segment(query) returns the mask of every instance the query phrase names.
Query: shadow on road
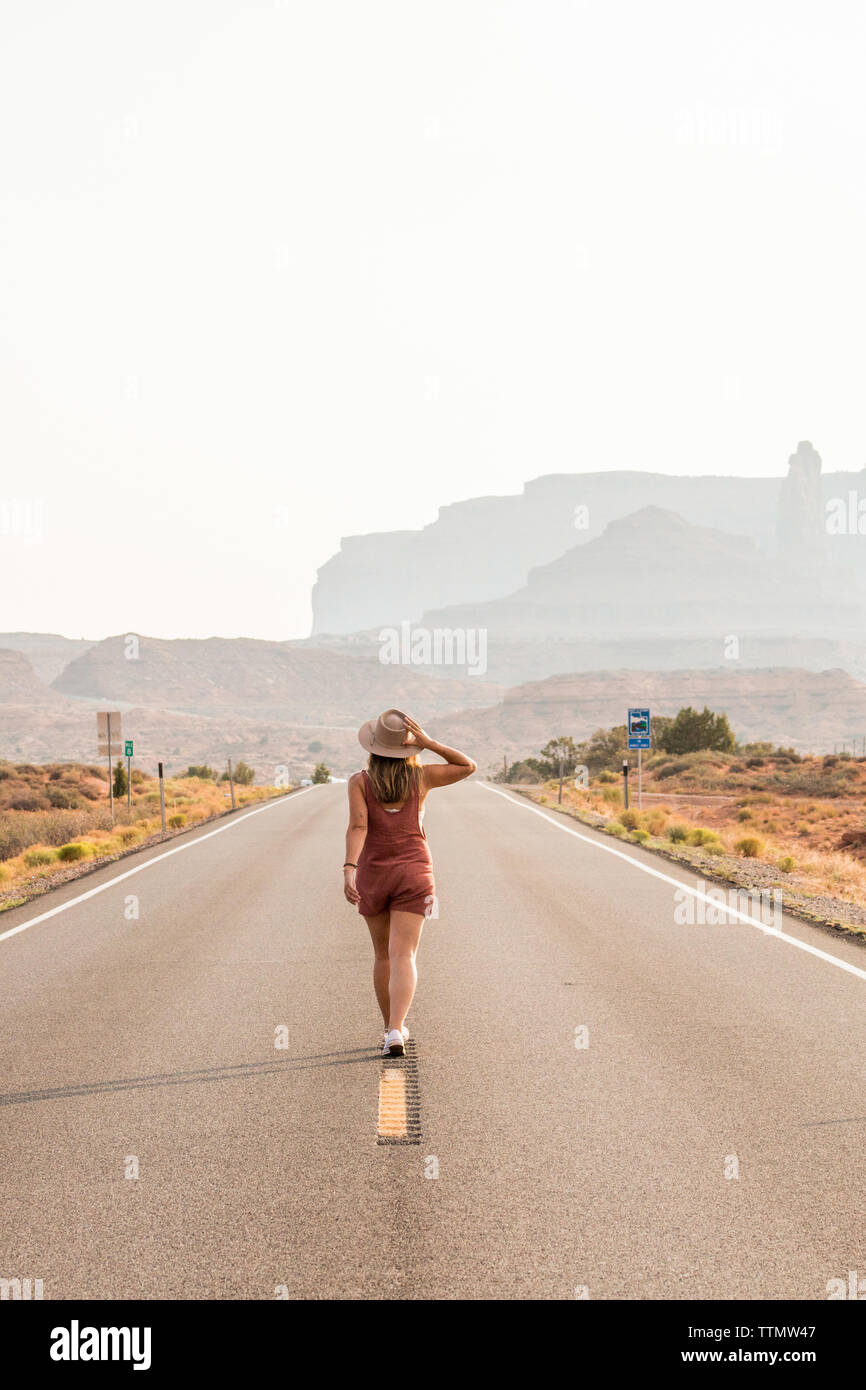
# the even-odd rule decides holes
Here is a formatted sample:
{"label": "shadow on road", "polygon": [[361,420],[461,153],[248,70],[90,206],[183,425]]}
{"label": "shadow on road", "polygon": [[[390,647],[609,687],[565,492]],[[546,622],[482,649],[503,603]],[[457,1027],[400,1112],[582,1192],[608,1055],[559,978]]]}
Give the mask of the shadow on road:
{"label": "shadow on road", "polygon": [[0,1105],[11,1105],[111,1092],[166,1086],[230,1080],[266,1074],[359,1063],[381,1061],[381,1048],[376,1046],[370,1048],[286,1058],[280,1061],[234,1064],[210,1068],[171,1072],[135,1077],[82,1083],[47,1089],[0,1094]]}

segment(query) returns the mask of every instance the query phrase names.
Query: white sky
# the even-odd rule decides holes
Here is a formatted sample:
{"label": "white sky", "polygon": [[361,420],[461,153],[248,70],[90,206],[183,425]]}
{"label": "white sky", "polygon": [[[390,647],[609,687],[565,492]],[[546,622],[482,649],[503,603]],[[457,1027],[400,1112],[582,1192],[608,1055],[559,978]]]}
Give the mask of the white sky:
{"label": "white sky", "polygon": [[641,467],[680,473],[780,474],[799,438],[811,438],[829,469],[863,467],[866,294],[866,9],[860,1],[740,0],[616,4],[286,0],[2,0],[0,45],[0,630],[284,638],[308,633],[310,585],[343,534],[425,525],[442,504],[478,494],[514,492],[543,472]]}

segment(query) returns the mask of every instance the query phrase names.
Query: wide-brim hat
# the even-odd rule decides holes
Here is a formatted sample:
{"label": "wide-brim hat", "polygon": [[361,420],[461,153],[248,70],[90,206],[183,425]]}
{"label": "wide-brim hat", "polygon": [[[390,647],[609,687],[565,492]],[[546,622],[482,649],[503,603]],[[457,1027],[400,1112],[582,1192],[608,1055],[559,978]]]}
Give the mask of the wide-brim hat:
{"label": "wide-brim hat", "polygon": [[407,758],[420,751],[420,747],[412,735],[408,735],[412,741],[408,745],[403,742],[408,733],[403,712],[393,708],[385,711],[376,718],[368,721],[362,725],[358,732],[358,738],[361,745],[368,752],[379,756],[393,758]]}

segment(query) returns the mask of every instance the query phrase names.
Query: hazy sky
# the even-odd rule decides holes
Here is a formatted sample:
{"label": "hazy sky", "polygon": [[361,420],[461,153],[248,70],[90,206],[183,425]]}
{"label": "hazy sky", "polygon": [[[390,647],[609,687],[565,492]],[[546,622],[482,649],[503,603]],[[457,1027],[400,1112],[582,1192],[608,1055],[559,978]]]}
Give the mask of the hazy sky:
{"label": "hazy sky", "polygon": [[171,0],[2,0],[0,41],[0,630],[284,638],[308,633],[314,573],[347,534],[428,524],[440,505],[473,495],[514,492],[541,473],[637,467],[680,473],[780,474],[800,437],[813,440],[829,470],[866,464],[863,409],[866,303],[866,9],[860,0],[586,3]]}

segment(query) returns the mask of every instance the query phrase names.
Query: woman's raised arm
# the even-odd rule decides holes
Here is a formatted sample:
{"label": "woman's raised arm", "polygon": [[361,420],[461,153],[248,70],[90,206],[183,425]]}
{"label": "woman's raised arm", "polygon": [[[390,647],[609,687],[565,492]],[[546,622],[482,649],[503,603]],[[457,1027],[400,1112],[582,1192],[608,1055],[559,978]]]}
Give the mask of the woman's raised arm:
{"label": "woman's raised arm", "polygon": [[417,722],[407,715],[403,715],[407,728],[413,737],[412,741],[422,748],[428,749],[444,759],[446,764],[425,764],[423,768],[425,786],[429,788],[453,784],[473,774],[477,769],[477,764],[469,757],[460,751],[439,743],[429,737]]}

